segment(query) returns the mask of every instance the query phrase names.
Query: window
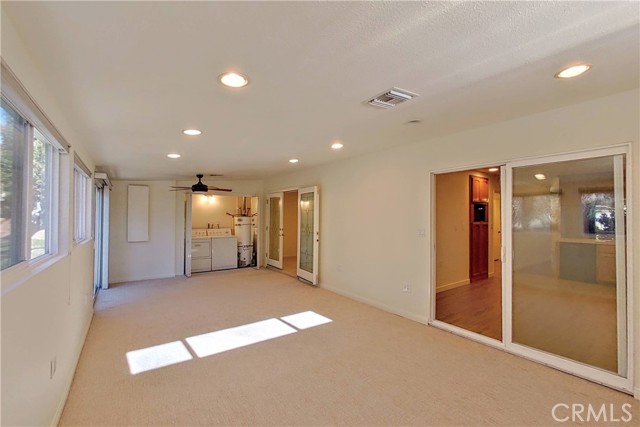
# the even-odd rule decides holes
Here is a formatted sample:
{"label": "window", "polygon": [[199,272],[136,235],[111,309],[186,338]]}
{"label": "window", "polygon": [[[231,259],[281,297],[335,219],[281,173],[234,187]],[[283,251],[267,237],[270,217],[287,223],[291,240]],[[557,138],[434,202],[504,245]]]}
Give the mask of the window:
{"label": "window", "polygon": [[0,111],[1,128],[0,151],[1,166],[0,185],[0,218],[1,268],[4,269],[18,263],[24,259],[23,240],[20,235],[23,221],[23,171],[26,144],[24,144],[28,132],[27,122],[13,110],[2,102]]}
{"label": "window", "polygon": [[596,192],[581,191],[581,200],[583,220],[584,234],[595,235],[599,237],[602,235],[615,235],[615,199],[613,189],[608,191],[601,190]]}
{"label": "window", "polygon": [[0,113],[1,128],[0,149],[1,166],[0,177],[0,262],[2,270],[27,260],[32,260],[52,252],[53,211],[52,207],[54,199],[53,188],[54,173],[57,168],[58,154],[49,140],[24,117],[13,108],[2,98]]}
{"label": "window", "polygon": [[559,223],[559,218],[557,214],[559,210],[560,198],[556,193],[551,195],[534,195],[520,196],[514,195],[512,202],[512,214],[513,216],[512,223],[514,231],[550,231],[556,229]]}
{"label": "window", "polygon": [[51,237],[51,211],[50,207],[52,198],[51,190],[52,174],[52,166],[53,148],[38,131],[34,129],[34,135],[32,145],[32,165],[31,172],[32,178],[31,185],[33,192],[30,210],[31,220],[30,224],[31,228],[30,233],[31,238],[30,257],[32,260],[49,252]]}
{"label": "window", "polygon": [[89,217],[89,203],[91,199],[89,194],[90,188],[90,179],[87,172],[85,172],[86,167],[82,164],[80,160],[76,158],[76,164],[74,168],[74,182],[75,186],[74,209],[74,243],[80,243],[88,238],[88,229],[90,224]]}

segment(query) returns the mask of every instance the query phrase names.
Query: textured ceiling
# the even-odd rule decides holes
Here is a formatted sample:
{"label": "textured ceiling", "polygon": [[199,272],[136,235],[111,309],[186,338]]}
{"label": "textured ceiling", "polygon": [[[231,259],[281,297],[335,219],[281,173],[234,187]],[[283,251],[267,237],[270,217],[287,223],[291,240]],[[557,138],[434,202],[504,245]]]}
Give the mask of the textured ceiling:
{"label": "textured ceiling", "polygon": [[[636,2],[93,2],[2,2],[2,11],[10,17],[66,116],[72,120],[96,163],[110,168],[119,179],[170,179],[202,173],[222,173],[230,179],[262,178],[277,173],[311,166],[399,144],[404,144],[627,90],[639,86],[639,10]],[[421,96],[390,111],[367,106],[365,101],[394,85],[417,93]],[[218,83],[216,77],[229,69],[247,74],[252,82],[244,89],[229,90]],[[559,81],[552,76],[565,66],[582,61],[594,64],[593,70],[573,81]],[[197,138],[182,135],[180,130],[195,127],[205,132]],[[337,153],[328,148],[336,138],[346,146]],[[179,152],[183,157],[175,161],[165,157],[168,152]],[[286,162],[291,156],[301,159],[296,166]],[[406,121],[420,119],[420,124],[406,125]]]}

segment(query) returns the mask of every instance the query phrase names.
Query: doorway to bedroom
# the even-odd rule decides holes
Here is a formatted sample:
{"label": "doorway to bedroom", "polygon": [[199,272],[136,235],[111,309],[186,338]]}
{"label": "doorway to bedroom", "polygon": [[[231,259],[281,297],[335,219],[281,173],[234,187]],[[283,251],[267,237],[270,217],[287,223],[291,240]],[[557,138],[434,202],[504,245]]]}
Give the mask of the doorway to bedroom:
{"label": "doorway to bedroom", "polygon": [[502,341],[502,306],[501,211],[500,167],[493,166],[484,168],[439,174],[435,175],[436,235],[436,278],[435,319],[498,341]]}

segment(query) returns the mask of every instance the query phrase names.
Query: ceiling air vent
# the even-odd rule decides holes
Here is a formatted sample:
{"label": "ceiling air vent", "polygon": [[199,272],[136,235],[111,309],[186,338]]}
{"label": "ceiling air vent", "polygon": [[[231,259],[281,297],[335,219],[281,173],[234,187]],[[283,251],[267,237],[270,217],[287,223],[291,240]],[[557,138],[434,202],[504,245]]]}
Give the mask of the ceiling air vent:
{"label": "ceiling air vent", "polygon": [[396,106],[396,105],[410,100],[420,95],[399,88],[393,87],[393,88],[377,96],[369,101],[368,102],[370,105],[387,109]]}

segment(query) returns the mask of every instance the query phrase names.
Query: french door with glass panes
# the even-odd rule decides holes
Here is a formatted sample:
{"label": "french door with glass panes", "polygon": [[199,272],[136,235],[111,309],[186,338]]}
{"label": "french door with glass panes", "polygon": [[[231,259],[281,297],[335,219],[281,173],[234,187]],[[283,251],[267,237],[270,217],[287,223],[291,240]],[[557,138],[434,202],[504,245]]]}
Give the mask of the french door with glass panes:
{"label": "french door with glass panes", "polygon": [[267,200],[267,265],[282,269],[283,265],[283,230],[284,226],[283,203],[283,192],[276,192],[268,195]]}
{"label": "french door with glass panes", "polygon": [[318,285],[319,235],[319,195],[317,187],[299,188],[298,195],[298,257],[297,276],[309,282],[314,285]]}

